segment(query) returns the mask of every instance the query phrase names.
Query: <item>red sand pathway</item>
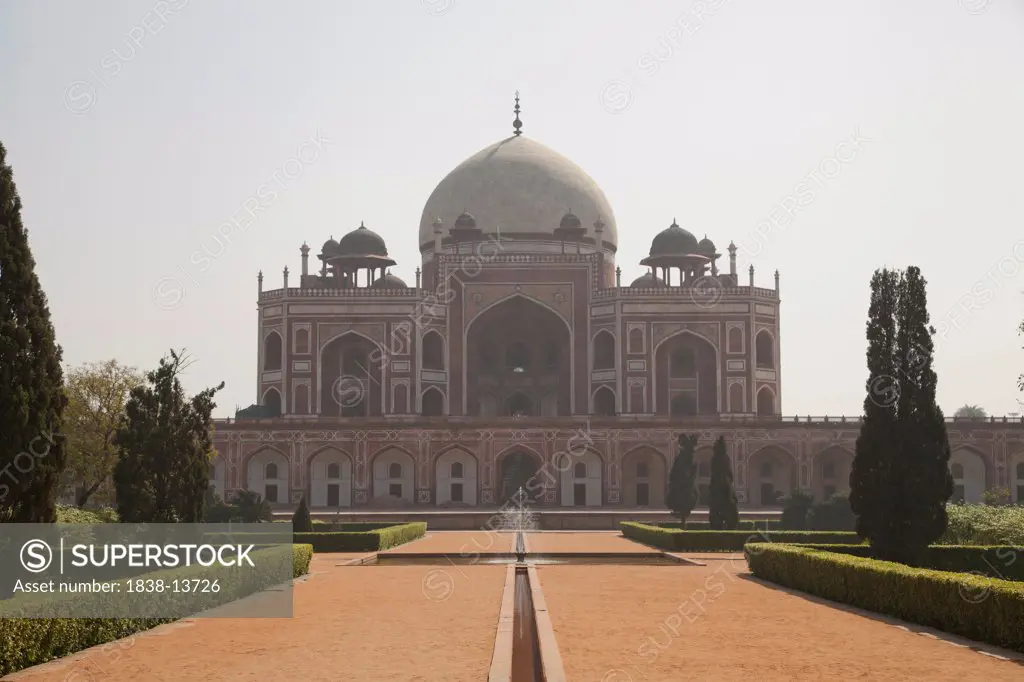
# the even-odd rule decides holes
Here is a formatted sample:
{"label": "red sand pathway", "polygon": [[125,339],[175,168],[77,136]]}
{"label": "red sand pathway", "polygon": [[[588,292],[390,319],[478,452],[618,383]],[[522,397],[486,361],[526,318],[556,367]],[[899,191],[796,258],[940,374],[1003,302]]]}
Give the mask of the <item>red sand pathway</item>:
{"label": "red sand pathway", "polygon": [[[550,565],[537,568],[569,682],[655,682],[688,679],[713,681],[842,680],[1016,681],[1024,679],[1024,667],[899,628],[891,624],[750,581],[741,554],[691,554],[707,566]],[[27,682],[229,682],[323,681],[472,682],[486,681],[494,643],[506,567],[481,565],[395,566],[338,566],[361,554],[315,556],[310,579],[295,586],[295,618],[272,620],[210,619],[174,624],[12,676]],[[481,554],[511,551],[512,534],[483,532],[436,532],[394,550],[415,553]],[[613,532],[530,533],[527,542],[532,552],[651,552]]]}
{"label": "red sand pathway", "polygon": [[335,568],[296,586],[294,619],[207,619],[172,625],[140,635],[120,646],[99,647],[72,658],[24,671],[11,679],[35,682],[274,682],[282,681],[323,682],[342,680],[360,682],[486,681],[493,650],[506,566],[460,566],[447,577],[428,566],[353,566]]}
{"label": "red sand pathway", "polygon": [[470,559],[480,555],[511,552],[514,539],[514,533],[480,530],[482,531],[429,531],[425,537],[391,549],[386,552],[409,553],[446,553],[456,557],[461,556]]}
{"label": "red sand pathway", "polygon": [[900,629],[893,625],[768,587],[738,575],[744,562],[709,561],[707,567],[661,566],[540,566],[538,572],[569,681],[578,682],[675,682],[683,678],[710,682],[808,680],[898,680],[1018,682],[1024,678],[1024,667],[939,640]]}

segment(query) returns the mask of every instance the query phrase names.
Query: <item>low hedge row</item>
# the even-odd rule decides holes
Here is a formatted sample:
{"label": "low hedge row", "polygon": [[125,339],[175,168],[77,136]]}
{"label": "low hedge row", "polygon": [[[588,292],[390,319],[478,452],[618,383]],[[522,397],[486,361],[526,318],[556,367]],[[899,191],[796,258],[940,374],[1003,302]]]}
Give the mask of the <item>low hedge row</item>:
{"label": "low hedge row", "polygon": [[[780,528],[780,522],[775,520],[763,521],[752,521],[740,520],[735,530],[745,531],[764,530],[774,530]],[[685,530],[713,530],[709,522],[702,521],[700,522],[672,523],[663,523],[651,524],[662,528]]]}
{"label": "low hedge row", "polygon": [[314,552],[339,552],[382,551],[411,541],[425,535],[427,525],[424,521],[378,528],[362,532],[328,532],[294,533],[294,542],[311,544]]}
{"label": "low hedge row", "polygon": [[[926,549],[922,557],[922,568],[958,573],[972,573],[1010,581],[1024,581],[1024,547],[1007,546],[953,545],[933,545]],[[867,545],[854,546],[846,545],[808,544],[802,546],[812,549],[827,551],[867,558],[872,558],[871,548]]]}
{"label": "low hedge row", "polygon": [[[175,620],[171,618],[93,618],[85,619],[63,618],[23,618],[9,617],[5,610],[5,616],[0,619],[0,676],[69,655],[91,647],[115,641]],[[296,578],[307,573],[313,551],[310,545],[294,545],[292,555],[292,576]],[[203,574],[195,569],[185,569],[177,572],[178,577],[196,577]],[[147,594],[140,597],[153,599],[159,595]],[[164,574],[176,573],[172,571],[160,571]],[[87,598],[91,595],[76,596],[76,598]],[[221,594],[231,594],[225,590]],[[208,573],[211,569],[202,569]]]}
{"label": "low hedge row", "polygon": [[742,551],[745,545],[750,542],[796,543],[839,544],[859,544],[860,540],[854,532],[791,531],[708,531],[665,528],[632,522],[620,522],[620,528],[626,537],[648,545],[671,551]]}
{"label": "low hedge row", "polygon": [[752,542],[744,549],[752,573],[757,577],[827,599],[884,614],[972,639],[1024,652],[1024,584],[969,574],[908,567],[904,565],[809,547]]}

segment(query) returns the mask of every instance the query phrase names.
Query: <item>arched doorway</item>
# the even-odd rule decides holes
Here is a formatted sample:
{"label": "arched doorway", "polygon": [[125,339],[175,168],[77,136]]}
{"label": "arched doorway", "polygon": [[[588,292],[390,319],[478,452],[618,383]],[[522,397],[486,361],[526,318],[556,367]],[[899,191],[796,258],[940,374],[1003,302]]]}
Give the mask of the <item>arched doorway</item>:
{"label": "arched doorway", "polygon": [[541,459],[522,449],[505,454],[501,459],[499,467],[499,487],[500,491],[499,502],[505,504],[522,487],[531,501],[536,501],[541,492],[544,481],[537,475],[541,465]]}
{"label": "arched doorway", "polygon": [[819,502],[825,502],[835,495],[849,495],[849,480],[854,458],[853,454],[842,448],[833,446],[828,448],[817,455],[813,460],[812,479],[812,490],[815,500]]}
{"label": "arched doorway", "polygon": [[561,507],[601,507],[602,501],[603,459],[595,452],[588,449],[577,455],[563,453],[562,461],[558,462],[556,468],[560,473],[560,491]]}
{"label": "arched doorway", "polygon": [[607,386],[603,386],[594,393],[594,414],[600,416],[614,416],[616,413],[616,400],[614,391]]}
{"label": "arched doorway", "polygon": [[482,415],[485,395],[499,407],[499,416],[515,416],[509,409],[527,407],[526,416],[563,416],[569,414],[571,393],[571,337],[565,321],[553,311],[534,301],[517,295],[494,305],[472,321],[467,334],[467,368],[465,374],[468,410],[474,415]]}
{"label": "arched doorway", "polygon": [[351,506],[352,479],[352,470],[351,461],[345,453],[333,448],[327,448],[315,454],[310,461],[310,490],[309,507],[314,508],[335,508]]}
{"label": "arched doorway", "polygon": [[760,416],[772,416],[776,414],[775,399],[774,391],[767,387],[762,387],[757,394],[757,414]]}
{"label": "arched doorway", "polygon": [[393,449],[387,449],[376,455],[373,461],[372,469],[373,473],[373,496],[376,503],[383,506],[389,503],[403,503],[410,504],[414,502],[415,465],[411,456],[401,450]]}
{"label": "arched doorway", "polygon": [[1009,459],[1010,465],[1008,473],[1011,496],[1011,501],[1015,504],[1024,504],[1024,451],[1013,454]]}
{"label": "arched doorway", "polygon": [[754,453],[749,459],[747,472],[748,496],[751,505],[757,507],[778,507],[781,499],[797,488],[797,468],[795,459],[790,453],[775,446],[767,446]]}
{"label": "arched doorway", "polygon": [[435,498],[438,506],[475,506],[477,502],[477,461],[470,453],[457,448],[446,451],[437,458],[435,466],[435,477],[436,485]]}
{"label": "arched doorway", "polygon": [[628,452],[622,459],[623,491],[623,505],[628,508],[632,507],[663,509],[665,505],[665,494],[667,485],[666,462],[663,454],[647,445]]}
{"label": "arched doorway", "polygon": [[288,461],[284,454],[276,450],[270,449],[264,449],[251,456],[247,464],[247,489],[260,495],[264,500],[272,505],[288,504],[289,500],[289,472]]}
{"label": "arched doorway", "polygon": [[658,414],[678,416],[707,415],[717,414],[719,410],[719,367],[716,347],[708,340],[684,330],[670,337],[658,345],[655,354],[656,380],[656,406]]}
{"label": "arched doorway", "polygon": [[985,463],[981,456],[972,450],[964,448],[953,451],[950,458],[950,470],[954,480],[954,491],[951,502],[964,502],[972,504],[981,503],[986,489],[986,468]]}
{"label": "arched doorway", "polygon": [[775,366],[775,360],[774,339],[770,332],[766,330],[760,330],[755,337],[755,357],[756,367],[760,369],[773,369]]}
{"label": "arched doorway", "polygon": [[358,417],[379,416],[381,412],[381,392],[382,378],[381,365],[384,355],[375,343],[366,337],[354,332],[347,332],[329,341],[321,352],[320,414],[327,416]]}

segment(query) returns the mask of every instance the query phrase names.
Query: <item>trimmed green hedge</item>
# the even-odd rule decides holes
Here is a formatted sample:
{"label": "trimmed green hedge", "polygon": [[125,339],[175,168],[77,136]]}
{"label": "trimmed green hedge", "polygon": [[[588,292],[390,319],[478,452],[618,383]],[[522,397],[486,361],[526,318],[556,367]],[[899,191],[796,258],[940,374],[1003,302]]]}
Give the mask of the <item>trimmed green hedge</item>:
{"label": "trimmed green hedge", "polygon": [[307,574],[314,551],[311,544],[293,544],[293,579]]}
{"label": "trimmed green hedge", "polygon": [[[1010,581],[1024,581],[1024,547],[1005,546],[949,545],[933,545],[926,549],[922,558],[922,568],[958,573],[972,573]],[[871,548],[867,545],[852,546],[848,545],[806,544],[801,546],[813,549],[838,553],[867,558],[872,558]]]}
{"label": "trimmed green hedge", "polygon": [[[763,521],[749,521],[741,520],[735,530],[746,531],[762,530],[769,529],[774,530],[780,528],[780,522],[775,520]],[[685,524],[681,523],[665,523],[649,524],[660,528],[664,528],[682,530],[713,530],[708,522],[686,522]]]}
{"label": "trimmed green hedge", "polygon": [[[172,618],[69,619],[11,618],[0,618],[0,676],[73,654],[91,647],[115,641],[169,622],[174,622]],[[293,579],[307,574],[313,548],[308,545],[294,545],[292,561]],[[152,597],[157,595],[142,595]]]}
{"label": "trimmed green hedge", "polygon": [[626,538],[671,551],[742,551],[746,543],[753,542],[836,544],[856,544],[861,541],[854,532],[795,531],[707,531],[664,528],[632,522],[620,522],[620,527]]}
{"label": "trimmed green hedge", "polygon": [[350,522],[343,522],[337,523],[318,521],[313,521],[315,532],[365,532],[400,525],[393,522],[368,522],[364,523]]}
{"label": "trimmed green hedge", "polygon": [[747,561],[754,576],[823,598],[888,615],[976,640],[1024,652],[1024,584],[969,574],[914,568],[899,564],[807,547],[766,543],[751,543],[744,548]]}
{"label": "trimmed green hedge", "polygon": [[362,532],[328,532],[294,533],[293,537],[295,542],[311,544],[314,552],[362,552],[382,551],[417,539],[425,535],[427,525],[424,521],[378,528]]}

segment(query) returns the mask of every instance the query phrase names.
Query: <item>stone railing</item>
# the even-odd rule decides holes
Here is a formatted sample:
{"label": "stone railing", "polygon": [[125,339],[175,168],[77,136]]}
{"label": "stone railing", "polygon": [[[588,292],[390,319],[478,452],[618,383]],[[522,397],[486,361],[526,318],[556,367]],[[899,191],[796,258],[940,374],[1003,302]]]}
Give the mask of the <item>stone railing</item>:
{"label": "stone railing", "polygon": [[[513,426],[520,424],[525,428],[541,428],[545,426],[564,426],[568,423],[590,424],[605,428],[630,428],[636,423],[656,423],[673,424],[685,429],[690,426],[746,424],[769,426],[775,424],[845,424],[860,425],[862,416],[774,416],[739,414],[699,415],[682,418],[665,415],[633,414],[624,414],[613,416],[579,415],[556,417],[499,417],[457,416],[429,417],[409,414],[368,417],[343,417],[306,415],[294,415],[270,419],[249,419],[221,418],[213,419],[214,424],[224,424],[260,422],[274,422],[290,424],[309,424],[323,427],[335,424],[340,425],[387,424],[394,427],[406,424],[420,426],[435,426],[439,428]],[[996,417],[946,417],[944,421],[965,426],[992,424],[1024,424],[1024,417],[1015,415]]]}
{"label": "stone railing", "polygon": [[260,292],[259,301],[265,301],[284,298],[320,297],[341,298],[384,298],[413,299],[419,298],[423,292],[419,289],[413,288],[400,289],[372,288],[290,288],[286,289],[267,290]]}
{"label": "stone railing", "polygon": [[775,300],[779,299],[779,292],[773,289],[746,286],[717,288],[711,287],[653,287],[649,288],[631,287],[616,287],[597,290],[594,295],[594,299],[603,299],[619,297],[648,297],[652,296],[667,297],[691,296],[695,301],[703,301],[732,296],[737,297],[754,297]]}

